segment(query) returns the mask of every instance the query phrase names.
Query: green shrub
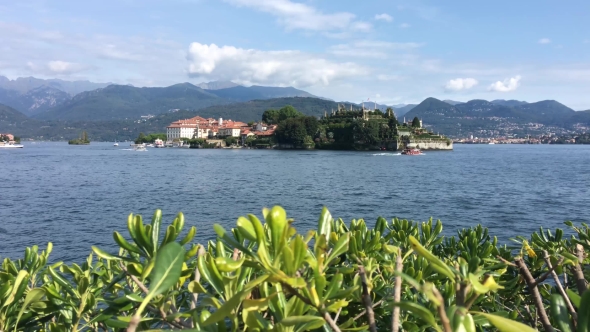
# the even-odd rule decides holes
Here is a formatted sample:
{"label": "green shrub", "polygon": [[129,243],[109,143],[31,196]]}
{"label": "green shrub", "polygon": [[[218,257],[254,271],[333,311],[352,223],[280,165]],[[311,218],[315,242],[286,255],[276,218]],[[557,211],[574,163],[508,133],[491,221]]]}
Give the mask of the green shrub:
{"label": "green shrub", "polygon": [[[180,212],[170,225],[163,225],[160,210],[156,211],[150,223],[144,223],[140,215],[130,215],[127,220],[128,236],[113,232],[113,238],[119,249],[110,253],[96,246],[82,264],[47,263],[53,245],[40,252],[38,247],[26,248],[24,258],[15,261],[5,258],[0,269],[0,331],[107,331],[165,329],[200,331],[303,331],[318,330],[351,331],[363,330],[388,331],[400,329],[414,331],[483,331],[494,330],[527,332],[540,327],[553,332],[553,326],[561,331],[588,331],[590,320],[590,298],[584,273],[589,261],[583,252],[590,250],[590,228],[567,223],[575,235],[564,240],[562,230],[534,232],[530,238],[516,237],[514,246],[502,245],[481,226],[461,230],[453,237],[443,237],[441,221],[416,223],[397,219],[390,221],[379,218],[372,229],[361,219],[346,224],[340,219],[333,219],[325,207],[318,220],[317,229],[304,235],[296,232],[294,222],[280,206],[263,210],[263,221],[252,215],[238,218],[235,227],[229,230],[214,224],[217,240],[195,245],[196,227],[190,227],[185,233],[184,217]],[[551,283],[544,281],[548,277],[554,278]]]}

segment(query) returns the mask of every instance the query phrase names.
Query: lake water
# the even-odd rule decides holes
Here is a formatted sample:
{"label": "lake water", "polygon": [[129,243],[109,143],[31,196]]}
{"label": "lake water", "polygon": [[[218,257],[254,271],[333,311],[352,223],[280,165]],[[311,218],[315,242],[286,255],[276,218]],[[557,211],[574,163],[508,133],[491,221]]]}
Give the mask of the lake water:
{"label": "lake water", "polygon": [[363,218],[372,224],[378,216],[404,218],[422,221],[432,217],[443,220],[445,234],[454,234],[457,229],[481,223],[504,241],[518,234],[528,235],[539,227],[562,227],[565,220],[590,222],[590,146],[508,145],[456,145],[453,152],[428,152],[420,156],[404,156],[393,153],[324,151],[151,149],[146,152],[131,151],[123,142],[116,148],[110,143],[93,143],[88,146],[69,146],[65,143],[25,143],[25,149],[0,150],[0,257],[22,258],[25,246],[54,242],[53,260],[78,261],[87,256],[92,245],[113,249],[112,231],[117,230],[126,235],[126,216],[132,212],[142,214],[148,221],[156,208],[162,208],[167,223],[181,210],[185,215],[186,225],[197,225],[197,238],[201,243],[213,236],[212,223],[220,223],[228,228],[233,227],[238,216],[253,213],[261,216],[261,208],[281,204],[295,220],[295,226],[302,233],[315,227],[322,206],[327,206],[334,217],[341,217],[348,222],[354,218]]}

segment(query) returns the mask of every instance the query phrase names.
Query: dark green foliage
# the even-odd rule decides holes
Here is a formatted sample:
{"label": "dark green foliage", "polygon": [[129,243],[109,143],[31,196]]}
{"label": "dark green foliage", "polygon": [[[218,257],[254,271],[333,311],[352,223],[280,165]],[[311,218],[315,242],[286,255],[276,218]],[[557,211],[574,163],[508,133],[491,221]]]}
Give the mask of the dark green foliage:
{"label": "dark green foliage", "polygon": [[262,116],[262,120],[264,123],[271,124],[278,124],[279,120],[279,110],[273,109],[269,109],[265,111]]}
{"label": "dark green foliage", "polygon": [[80,137],[77,139],[72,140],[68,141],[68,144],[73,145],[85,145],[90,144],[90,139],[89,141],[88,135],[86,131],[83,131]]}
{"label": "dark green foliage", "polygon": [[314,142],[313,137],[316,136],[320,128],[320,124],[316,117],[312,116],[306,116],[302,113],[298,111],[291,105],[287,105],[279,110],[277,113],[280,121],[275,133],[278,143],[292,145],[297,148],[304,147],[314,147]]}
{"label": "dark green foliage", "polygon": [[237,137],[229,136],[225,138],[226,147],[227,146],[235,145],[238,141]]}
{"label": "dark green foliage", "polygon": [[143,132],[140,132],[138,138],[133,141],[137,144],[146,143],[153,143],[156,139],[160,139],[164,141],[166,141],[167,137],[166,133],[153,133],[146,136]]}
{"label": "dark green foliage", "polygon": [[420,125],[420,120],[417,116],[415,117],[414,118],[412,122],[412,127],[414,128],[418,128],[422,127]]}
{"label": "dark green foliage", "polygon": [[292,118],[281,122],[275,132],[278,142],[282,144],[291,144],[297,147],[303,146],[307,133],[305,123],[302,118]]}

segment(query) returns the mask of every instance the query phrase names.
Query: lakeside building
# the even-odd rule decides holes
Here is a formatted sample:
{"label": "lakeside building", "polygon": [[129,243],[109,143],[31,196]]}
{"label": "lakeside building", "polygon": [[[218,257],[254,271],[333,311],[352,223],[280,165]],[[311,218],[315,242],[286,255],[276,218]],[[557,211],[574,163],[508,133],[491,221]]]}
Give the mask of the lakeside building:
{"label": "lakeside building", "polygon": [[168,141],[180,139],[190,139],[199,138],[206,139],[210,138],[235,137],[244,140],[251,136],[268,137],[274,135],[276,125],[269,125],[262,123],[257,123],[251,126],[243,122],[230,120],[207,118],[197,116],[192,118],[179,120],[173,122],[168,126],[166,132]]}
{"label": "lakeside building", "polygon": [[7,133],[0,133],[0,137],[7,137],[9,141],[14,141],[14,135]]}

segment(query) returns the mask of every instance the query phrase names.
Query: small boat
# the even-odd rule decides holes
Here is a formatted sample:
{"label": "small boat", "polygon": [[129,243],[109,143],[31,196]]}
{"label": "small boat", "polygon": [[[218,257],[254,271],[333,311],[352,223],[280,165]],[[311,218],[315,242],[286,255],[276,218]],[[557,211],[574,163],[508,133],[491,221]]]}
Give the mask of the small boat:
{"label": "small boat", "polygon": [[131,145],[135,151],[147,151],[145,144],[133,144]]}
{"label": "small boat", "polygon": [[401,153],[401,154],[406,155],[418,155],[422,154],[420,150],[416,148],[405,148]]}
{"label": "small boat", "polygon": [[496,144],[494,142],[491,142],[487,143],[491,145],[492,144]]}
{"label": "small boat", "polygon": [[20,144],[15,144],[15,142],[11,141],[7,143],[5,142],[0,142],[0,148],[23,148],[24,146]]}
{"label": "small boat", "polygon": [[115,147],[119,145],[116,141],[113,145],[114,147],[115,145]]}
{"label": "small boat", "polygon": [[154,144],[147,144],[146,147],[155,147]]}
{"label": "small boat", "polygon": [[164,147],[164,142],[160,139],[156,139],[154,142],[154,147],[157,148],[164,148],[165,146]]}

